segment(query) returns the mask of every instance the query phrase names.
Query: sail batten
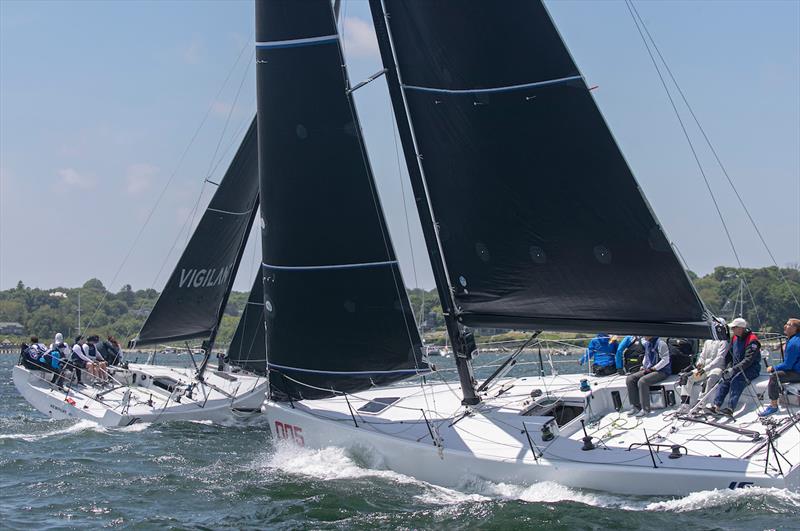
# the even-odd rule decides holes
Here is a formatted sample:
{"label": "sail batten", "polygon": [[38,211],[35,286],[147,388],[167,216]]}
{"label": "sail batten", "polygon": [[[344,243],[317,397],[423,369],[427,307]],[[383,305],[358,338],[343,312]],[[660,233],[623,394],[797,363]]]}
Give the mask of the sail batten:
{"label": "sail batten", "polygon": [[584,79],[580,75],[563,78],[513,85],[485,88],[457,89],[452,89],[429,87],[402,84],[404,89],[409,90],[414,90],[426,92],[453,94],[469,94],[496,93],[520,90],[530,88],[570,82]]}

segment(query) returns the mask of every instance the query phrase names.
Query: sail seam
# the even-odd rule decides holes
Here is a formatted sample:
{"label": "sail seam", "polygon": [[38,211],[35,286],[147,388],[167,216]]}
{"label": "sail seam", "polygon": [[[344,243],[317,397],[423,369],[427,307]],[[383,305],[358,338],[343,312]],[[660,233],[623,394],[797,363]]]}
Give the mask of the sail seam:
{"label": "sail seam", "polygon": [[396,259],[391,261],[371,262],[364,263],[344,264],[323,265],[307,266],[285,266],[262,263],[263,266],[269,269],[286,270],[313,270],[336,269],[347,269],[360,268],[377,267],[387,265],[393,265],[398,263]]}
{"label": "sail seam", "polygon": [[237,212],[227,211],[208,207],[207,210],[219,213],[242,216],[240,215],[247,215],[251,213],[253,209],[242,212]]}
{"label": "sail seam", "polygon": [[282,48],[306,46],[331,43],[338,41],[338,35],[336,34],[323,36],[275,41],[270,41],[256,42],[256,49],[261,49]]}
{"label": "sail seam", "polygon": [[415,85],[402,85],[403,89],[437,93],[460,94],[492,93],[507,92],[537,87],[567,83],[571,81],[583,79],[581,75],[577,75],[567,77],[537,82],[498,87],[471,89],[449,89],[419,86]]}
{"label": "sail seam", "polygon": [[300,368],[287,366],[271,363],[270,362],[268,367],[280,369],[319,374],[342,375],[364,375],[379,374],[383,375],[390,374],[417,374],[421,372],[430,372],[430,369],[404,369],[381,371],[330,371],[310,369]]}

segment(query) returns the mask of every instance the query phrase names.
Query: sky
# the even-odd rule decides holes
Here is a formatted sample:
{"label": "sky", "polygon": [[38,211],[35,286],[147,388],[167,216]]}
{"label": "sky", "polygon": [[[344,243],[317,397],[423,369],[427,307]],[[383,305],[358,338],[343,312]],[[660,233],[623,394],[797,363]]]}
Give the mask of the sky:
{"label": "sky", "polygon": [[[115,292],[124,284],[161,290],[213,190],[203,180],[221,178],[256,109],[253,45],[254,9],[251,1],[36,1],[0,0],[0,290],[22,283],[34,287],[77,286],[94,276]],[[635,2],[639,11],[780,266],[800,263],[800,1],[681,1]],[[547,7],[584,76],[623,153],[662,225],[692,271],[702,275],[719,265],[737,265],[704,181],[626,6],[622,1],[548,0]],[[407,286],[432,288],[433,280],[394,129],[391,107],[383,78],[356,91],[356,100],[374,173]],[[744,267],[772,266],[771,259],[694,125],[688,128]],[[340,27],[351,80],[355,83],[382,69],[366,0],[344,0]],[[249,290],[260,255],[253,233],[234,289]]]}

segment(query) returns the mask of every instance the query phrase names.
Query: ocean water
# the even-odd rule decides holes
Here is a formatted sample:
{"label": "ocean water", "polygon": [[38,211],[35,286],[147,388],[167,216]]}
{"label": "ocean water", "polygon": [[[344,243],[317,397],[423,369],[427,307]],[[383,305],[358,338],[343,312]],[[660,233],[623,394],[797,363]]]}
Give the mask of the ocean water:
{"label": "ocean water", "polygon": [[309,450],[275,443],[267,426],[227,427],[198,423],[138,425],[120,429],[104,429],[86,421],[52,421],[35,411],[17,394],[10,377],[15,356],[0,356],[0,528],[21,529],[125,528],[148,529],[498,529],[535,528],[562,529],[800,529],[800,494],[776,489],[750,489],[697,492],[685,497],[637,497],[571,489],[551,482],[520,486],[466,478],[457,489],[441,488],[385,469],[378,456],[335,449]]}

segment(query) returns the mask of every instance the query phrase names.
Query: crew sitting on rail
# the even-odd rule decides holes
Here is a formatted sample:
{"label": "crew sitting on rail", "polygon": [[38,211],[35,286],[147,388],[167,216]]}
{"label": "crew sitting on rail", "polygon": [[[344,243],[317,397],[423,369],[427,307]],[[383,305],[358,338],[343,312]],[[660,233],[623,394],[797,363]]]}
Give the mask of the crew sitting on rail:
{"label": "crew sitting on rail", "polygon": [[[742,318],[737,318],[728,323],[731,333],[731,346],[725,358],[726,368],[722,374],[723,381],[719,384],[717,394],[711,409],[712,413],[720,413],[728,415],[732,415],[737,406],[740,396],[747,385],[760,375],[761,345],[756,335],[749,329],[747,321]],[[730,391],[729,407],[721,409],[722,404]]]}
{"label": "crew sitting on rail", "polygon": [[697,401],[692,401],[692,392],[695,385],[705,383],[705,393],[699,402],[704,403],[706,399],[715,389],[725,367],[725,359],[730,347],[730,342],[727,338],[729,333],[724,320],[719,319],[720,323],[718,329],[726,334],[715,340],[706,340],[694,366],[694,370],[680,373],[679,387],[681,402],[679,414],[687,414]]}
{"label": "crew sitting on rail", "polygon": [[87,337],[87,342],[83,345],[85,353],[94,361],[95,371],[95,376],[103,382],[108,381],[108,364],[96,347],[96,345],[99,341],[99,336],[95,335]]}
{"label": "crew sitting on rail", "polygon": [[55,335],[54,341],[50,346],[48,353],[40,361],[44,360],[47,370],[53,371],[54,375],[51,381],[61,389],[64,377],[63,370],[67,364],[70,358],[70,348],[63,340],[63,336],[60,332]]}
{"label": "crew sitting on rail", "polygon": [[580,360],[581,365],[585,364],[588,360],[593,360],[593,371],[596,376],[606,376],[616,373],[615,362],[616,343],[610,343],[610,338],[608,334],[600,333],[591,340],[587,348],[585,353]]}
{"label": "crew sitting on rail", "polygon": [[627,372],[635,372],[640,369],[644,355],[644,350],[642,344],[642,338],[638,336],[625,336],[619,343],[615,356],[615,366],[619,375],[623,375]]}
{"label": "crew sitting on rail", "polygon": [[671,374],[670,355],[667,343],[658,337],[650,336],[643,341],[644,351],[643,369],[627,376],[626,381],[628,396],[632,406],[628,414],[638,417],[650,415],[650,386],[662,381]]}
{"label": "crew sitting on rail", "polygon": [[40,343],[37,336],[30,336],[31,345],[22,344],[21,361],[23,365],[30,370],[46,370],[44,358],[48,351],[46,346],[42,343]]}
{"label": "crew sitting on rail", "polygon": [[75,370],[77,383],[82,385],[82,370],[85,369],[91,376],[95,376],[95,369],[94,360],[88,356],[88,349],[84,349],[82,344],[83,336],[77,336],[72,347],[71,363],[74,370]]}
{"label": "crew sitting on rail", "polygon": [[787,383],[795,383],[800,382],[800,319],[796,318],[790,318],[784,326],[784,332],[788,339],[784,353],[784,360],[782,363],[766,368],[770,375],[768,386],[768,395],[771,403],[765,410],[759,413],[759,416],[764,417],[771,415],[778,412],[778,399],[783,385]]}
{"label": "crew sitting on rail", "polygon": [[122,362],[122,355],[121,348],[117,340],[111,335],[109,335],[106,340],[97,343],[96,347],[108,365],[115,366]]}

